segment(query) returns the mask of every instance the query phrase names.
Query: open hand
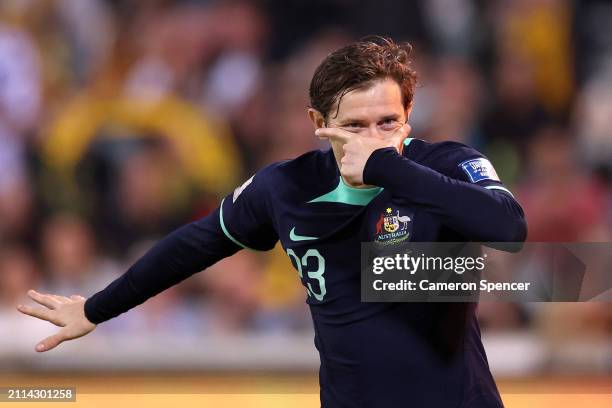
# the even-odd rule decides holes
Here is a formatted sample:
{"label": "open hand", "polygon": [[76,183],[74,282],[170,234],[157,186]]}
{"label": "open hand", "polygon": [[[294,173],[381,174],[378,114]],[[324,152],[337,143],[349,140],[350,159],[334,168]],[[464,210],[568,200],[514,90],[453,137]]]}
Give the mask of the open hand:
{"label": "open hand", "polygon": [[36,351],[41,352],[51,350],[63,342],[81,337],[89,333],[95,329],[96,325],[90,322],[86,317],[84,311],[84,305],[86,300],[83,296],[74,295],[69,298],[63,296],[47,294],[41,294],[31,289],[28,293],[29,297],[44,307],[33,307],[22,305],[17,306],[17,310],[23,313],[52,323],[62,328],[56,334],[46,338],[36,345]]}
{"label": "open hand", "polygon": [[363,173],[366,162],[374,151],[382,148],[393,147],[401,154],[404,141],[412,128],[407,123],[394,131],[384,138],[366,137],[350,131],[337,127],[317,128],[315,133],[319,138],[342,144],[343,148],[343,156],[340,162],[340,172],[343,178],[351,185],[356,186],[363,185]]}

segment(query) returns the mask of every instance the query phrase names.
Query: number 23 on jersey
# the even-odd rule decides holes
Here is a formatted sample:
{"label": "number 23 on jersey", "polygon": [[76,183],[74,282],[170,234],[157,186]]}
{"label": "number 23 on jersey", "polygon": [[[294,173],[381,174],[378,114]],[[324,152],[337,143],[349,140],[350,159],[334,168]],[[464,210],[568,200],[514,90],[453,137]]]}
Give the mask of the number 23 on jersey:
{"label": "number 23 on jersey", "polygon": [[312,296],[319,301],[323,300],[326,294],[325,277],[324,278],[325,266],[325,260],[324,258],[317,249],[308,249],[302,257],[298,256],[293,249],[288,248],[286,252],[290,258],[292,263],[299,273],[300,279],[304,280],[304,272],[305,272],[308,280],[305,284],[307,289],[308,296]]}

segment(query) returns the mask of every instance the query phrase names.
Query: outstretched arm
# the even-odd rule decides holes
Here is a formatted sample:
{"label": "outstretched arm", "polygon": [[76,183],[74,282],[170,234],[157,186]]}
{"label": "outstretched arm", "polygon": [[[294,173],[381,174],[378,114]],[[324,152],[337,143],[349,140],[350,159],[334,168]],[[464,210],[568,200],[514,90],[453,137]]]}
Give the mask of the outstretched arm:
{"label": "outstretched arm", "polygon": [[36,351],[41,352],[51,350],[63,342],[84,336],[95,329],[96,325],[119,315],[142,303],[148,299],[222,259],[242,249],[226,237],[220,225],[219,208],[211,214],[197,221],[183,226],[162,239],[141,258],[124,274],[111,283],[106,288],[87,299],[75,295],[68,298],[56,295],[42,294],[32,290],[28,292],[28,296],[44,307],[33,307],[20,305],[16,308],[23,313],[52,323],[62,328],[58,333],[45,339],[36,345]]}
{"label": "outstretched arm", "polygon": [[161,240],[120,277],[86,300],[78,295],[70,298],[53,295],[44,295],[31,291],[27,295],[47,308],[35,308],[19,305],[18,311],[50,322],[63,328],[56,334],[37,344],[36,351],[48,351],[64,341],[80,337],[94,330],[96,325],[119,315],[142,303],[166,289],[244,248],[268,250],[273,248],[278,239],[272,220],[271,204],[267,190],[268,178],[275,168],[271,165],[263,169],[224,199],[219,207],[208,216],[179,228]]}
{"label": "outstretched arm", "polygon": [[179,228],[158,242],[125,273],[105,288],[88,299],[85,304],[85,315],[90,322],[98,324],[115,317],[127,311],[194,274],[233,254],[241,249],[224,235],[219,220],[219,208],[208,216]]}

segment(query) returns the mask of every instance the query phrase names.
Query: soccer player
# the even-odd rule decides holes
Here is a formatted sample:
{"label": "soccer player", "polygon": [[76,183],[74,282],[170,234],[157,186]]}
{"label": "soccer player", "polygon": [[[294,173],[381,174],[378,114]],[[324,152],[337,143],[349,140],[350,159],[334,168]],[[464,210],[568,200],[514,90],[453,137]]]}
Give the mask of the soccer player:
{"label": "soccer player", "polygon": [[[500,181],[490,162],[476,150],[455,142],[432,143],[407,137],[416,79],[409,60],[410,45],[379,38],[355,42],[329,54],[315,71],[310,87],[311,107],[307,110],[318,137],[331,141],[331,150],[307,152],[300,157],[266,166],[224,199],[212,214],[180,228],[161,240],[123,275],[89,299],[30,293],[30,297],[47,308],[18,307],[20,311],[63,327],[59,332],[37,344],[37,351],[48,351],[62,342],[85,335],[101,323],[127,311],[191,275],[244,248],[270,251],[279,240],[305,286],[315,329],[314,343],[320,354],[320,399],[323,408],[358,407],[502,407],[502,402],[488,366],[473,303],[361,303],[360,298],[360,242],[439,241],[523,242],[527,232],[522,208]],[[396,215],[397,225],[384,219]]]}

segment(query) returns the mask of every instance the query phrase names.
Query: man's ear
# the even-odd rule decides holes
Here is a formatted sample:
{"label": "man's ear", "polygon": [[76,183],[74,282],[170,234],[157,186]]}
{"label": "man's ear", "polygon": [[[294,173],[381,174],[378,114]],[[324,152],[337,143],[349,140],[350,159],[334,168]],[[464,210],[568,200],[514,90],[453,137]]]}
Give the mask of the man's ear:
{"label": "man's ear", "polygon": [[310,120],[311,120],[315,127],[315,129],[326,127],[326,123],[325,118],[318,110],[312,108],[308,108],[308,116]]}

